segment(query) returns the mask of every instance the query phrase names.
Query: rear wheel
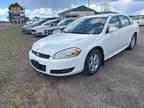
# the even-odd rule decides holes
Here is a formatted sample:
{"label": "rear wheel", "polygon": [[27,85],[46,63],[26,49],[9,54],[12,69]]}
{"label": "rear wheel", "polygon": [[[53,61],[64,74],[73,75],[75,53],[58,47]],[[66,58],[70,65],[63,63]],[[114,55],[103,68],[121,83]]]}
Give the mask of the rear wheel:
{"label": "rear wheel", "polygon": [[137,40],[136,36],[135,34],[132,38],[130,43],[127,49],[130,50],[131,50],[136,46]]}
{"label": "rear wheel", "polygon": [[95,74],[98,70],[102,62],[102,58],[101,53],[99,50],[95,49],[93,50],[88,54],[85,62],[84,73],[86,75],[91,75]]}

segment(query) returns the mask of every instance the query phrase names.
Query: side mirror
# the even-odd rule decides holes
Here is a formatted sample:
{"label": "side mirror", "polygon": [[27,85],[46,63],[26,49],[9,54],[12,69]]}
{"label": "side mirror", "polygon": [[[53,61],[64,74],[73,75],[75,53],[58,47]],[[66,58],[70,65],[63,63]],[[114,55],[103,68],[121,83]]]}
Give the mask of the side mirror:
{"label": "side mirror", "polygon": [[118,28],[116,27],[110,27],[108,31],[110,33],[118,30]]}

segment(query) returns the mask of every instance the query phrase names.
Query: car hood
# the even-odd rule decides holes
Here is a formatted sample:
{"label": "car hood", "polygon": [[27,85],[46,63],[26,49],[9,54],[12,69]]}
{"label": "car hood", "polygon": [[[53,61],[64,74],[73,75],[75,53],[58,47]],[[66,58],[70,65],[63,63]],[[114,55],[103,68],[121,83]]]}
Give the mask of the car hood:
{"label": "car hood", "polygon": [[34,30],[39,30],[48,28],[48,26],[44,25],[40,26],[37,26],[32,29]]}
{"label": "car hood", "polygon": [[63,29],[67,26],[54,26],[52,27],[48,27],[44,30],[54,30],[59,29]]}
{"label": "car hood", "polygon": [[27,25],[29,26],[24,26],[21,28],[25,29],[29,29],[27,30],[34,28],[34,26],[32,25]]}
{"label": "car hood", "polygon": [[59,34],[55,34],[42,39],[34,43],[32,49],[36,51],[41,53],[54,55],[56,52],[69,48],[74,47],[78,47],[78,43],[79,44],[85,41],[89,41],[87,40],[91,38],[94,37],[86,34],[78,34],[62,33],[57,33]]}
{"label": "car hood", "polygon": [[22,28],[24,29],[32,26],[30,25],[24,25]]}

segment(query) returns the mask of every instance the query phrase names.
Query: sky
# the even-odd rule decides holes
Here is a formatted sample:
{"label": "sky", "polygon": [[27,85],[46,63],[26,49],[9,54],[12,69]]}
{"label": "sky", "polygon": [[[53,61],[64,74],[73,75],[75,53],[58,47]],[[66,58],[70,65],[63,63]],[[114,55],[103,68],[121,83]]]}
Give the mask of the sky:
{"label": "sky", "polygon": [[[26,15],[31,18],[36,17],[34,16],[43,17],[49,16],[50,17],[57,16],[57,14],[68,9],[69,9],[82,5],[86,5],[87,7],[87,1],[89,0],[1,0],[0,7],[0,21],[5,21],[7,20],[8,12],[8,8],[11,3],[13,3],[18,2],[20,5],[25,6],[26,10]],[[109,5],[110,5],[112,11],[114,11],[131,15],[136,14],[144,14],[144,0],[108,0],[110,1]],[[97,11],[101,11],[100,9],[100,5],[102,2],[103,1],[109,1],[107,0],[90,0],[90,8],[91,8]]]}

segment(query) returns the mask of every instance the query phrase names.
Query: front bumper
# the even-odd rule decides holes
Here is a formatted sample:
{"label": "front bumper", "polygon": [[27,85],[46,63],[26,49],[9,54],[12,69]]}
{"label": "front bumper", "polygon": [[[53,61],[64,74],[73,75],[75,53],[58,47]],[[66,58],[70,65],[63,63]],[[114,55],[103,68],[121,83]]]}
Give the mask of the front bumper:
{"label": "front bumper", "polygon": [[[83,61],[85,60],[82,60],[81,56],[76,57],[67,59],[54,59],[51,57],[48,59],[42,58],[37,56],[30,51],[29,54],[29,58],[30,64],[31,64],[33,68],[42,73],[47,74],[53,76],[65,76],[72,75],[77,73],[81,73],[79,72],[83,71],[84,66],[84,62]],[[32,63],[33,61],[37,64]]]}
{"label": "front bumper", "polygon": [[23,33],[27,34],[31,34],[31,30],[23,28],[22,31]]}
{"label": "front bumper", "polygon": [[31,34],[34,35],[36,35],[36,31],[32,30],[31,29]]}
{"label": "front bumper", "polygon": [[46,35],[42,32],[36,32],[35,35],[38,36],[44,36],[42,37],[46,36],[48,35]]}

